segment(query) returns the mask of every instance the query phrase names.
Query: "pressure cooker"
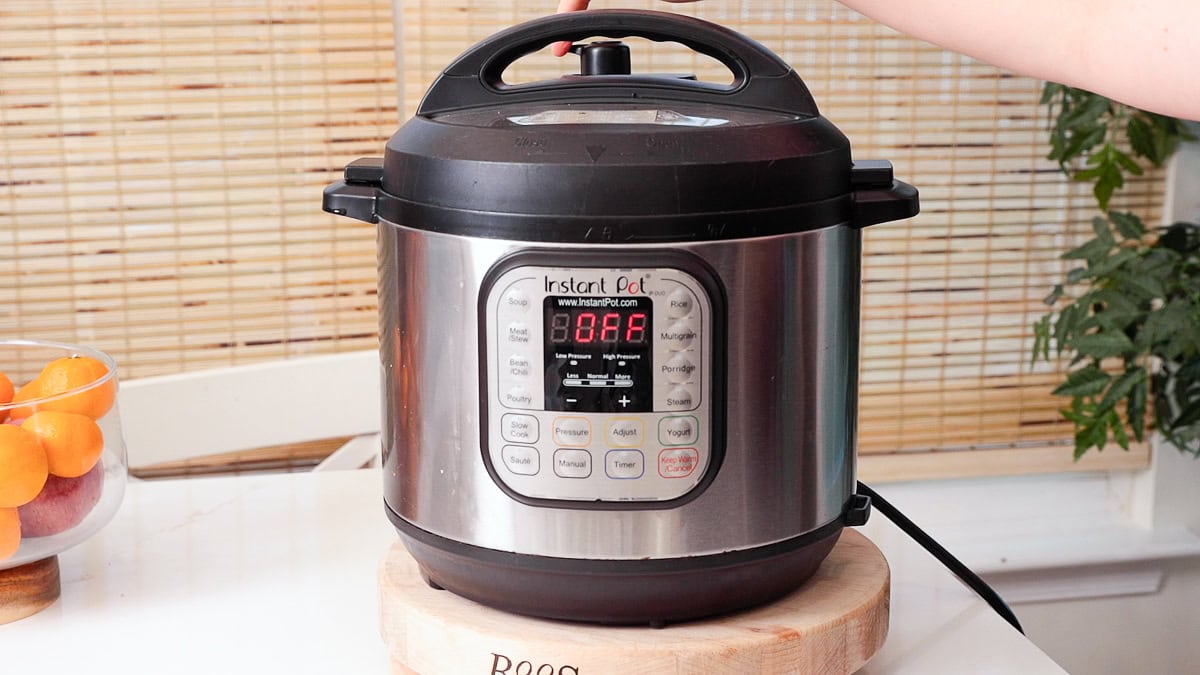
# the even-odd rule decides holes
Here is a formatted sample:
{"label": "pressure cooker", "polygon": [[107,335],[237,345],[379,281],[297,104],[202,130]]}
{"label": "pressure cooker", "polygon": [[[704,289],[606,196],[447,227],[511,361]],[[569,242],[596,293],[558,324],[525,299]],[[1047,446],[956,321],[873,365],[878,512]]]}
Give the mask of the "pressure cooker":
{"label": "pressure cooker", "polygon": [[[870,504],[854,490],[861,229],[917,214],[917,190],[895,179],[888,161],[853,160],[849,141],[818,109],[802,79],[774,53],[737,32],[697,19],[662,12],[601,10],[550,16],[507,29],[468,49],[434,80],[414,116],[389,139],[382,157],[357,160],[324,192],[324,210],[378,225],[380,352],[384,415],[382,458],[386,512],[428,583],[493,607],[534,616],[599,622],[658,624],[726,612],[768,601],[797,587],[815,571],[845,526],[864,523]],[[732,83],[709,83],[690,76],[631,73],[628,37],[674,42],[717,60],[732,73]],[[573,41],[581,72],[538,82],[509,83],[503,73],[514,61],[558,41]]]}

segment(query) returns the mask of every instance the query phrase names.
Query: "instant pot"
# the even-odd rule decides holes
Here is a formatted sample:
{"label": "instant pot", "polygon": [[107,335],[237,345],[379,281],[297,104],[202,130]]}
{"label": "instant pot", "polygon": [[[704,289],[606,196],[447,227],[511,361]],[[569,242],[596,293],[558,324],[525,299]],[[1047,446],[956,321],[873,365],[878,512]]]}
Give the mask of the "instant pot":
{"label": "instant pot", "polygon": [[[795,588],[814,572],[845,526],[865,522],[870,501],[855,492],[855,436],[861,228],[917,214],[917,191],[894,178],[889,162],[854,160],[847,137],[821,115],[801,78],[775,54],[736,32],[696,19],[657,11],[590,11],[545,17],[501,32],[462,53],[432,84],[416,113],[387,143],[383,158],[355,160],[325,193],[324,209],[378,225],[381,360],[384,397],[383,469],[386,512],[429,583],[503,610],[545,617],[615,623],[662,623],[760,604]],[[625,36],[675,42],[720,61],[732,74],[732,84],[716,84],[678,75],[631,74]],[[531,83],[507,84],[502,73],[516,60],[553,42],[600,39],[572,46],[582,62],[580,74]]]}

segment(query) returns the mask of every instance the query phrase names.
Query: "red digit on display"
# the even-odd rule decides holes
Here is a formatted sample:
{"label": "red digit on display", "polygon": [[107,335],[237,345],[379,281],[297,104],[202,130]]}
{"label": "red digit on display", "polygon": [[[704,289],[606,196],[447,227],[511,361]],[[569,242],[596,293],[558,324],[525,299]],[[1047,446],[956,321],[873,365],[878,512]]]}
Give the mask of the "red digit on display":
{"label": "red digit on display", "polygon": [[646,322],[647,315],[644,313],[634,313],[630,315],[626,330],[625,341],[628,343],[640,343],[645,340]]}
{"label": "red digit on display", "polygon": [[619,331],[621,320],[621,315],[616,313],[607,313],[603,315],[601,323],[600,341],[606,343],[616,342],[619,337]]}
{"label": "red digit on display", "polygon": [[575,338],[575,342],[582,344],[592,342],[595,338],[596,314],[588,312],[579,314],[576,323]]}

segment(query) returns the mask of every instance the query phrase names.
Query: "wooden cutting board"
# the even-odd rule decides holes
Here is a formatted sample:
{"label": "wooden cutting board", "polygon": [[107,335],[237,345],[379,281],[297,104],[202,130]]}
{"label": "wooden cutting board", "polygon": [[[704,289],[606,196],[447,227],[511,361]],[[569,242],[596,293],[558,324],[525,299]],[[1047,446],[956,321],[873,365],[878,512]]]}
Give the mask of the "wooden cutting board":
{"label": "wooden cutting board", "polygon": [[591,675],[694,674],[699,675],[792,673],[849,674],[859,669],[882,647],[888,631],[890,576],[886,560],[876,546],[857,531],[847,530],[813,577],[795,592],[773,603],[731,615],[656,628],[605,626],[535,619],[494,610],[447,592],[430,589],[422,580],[415,562],[399,541],[390,548],[380,568],[381,634],[391,654],[394,673],[428,675]]}

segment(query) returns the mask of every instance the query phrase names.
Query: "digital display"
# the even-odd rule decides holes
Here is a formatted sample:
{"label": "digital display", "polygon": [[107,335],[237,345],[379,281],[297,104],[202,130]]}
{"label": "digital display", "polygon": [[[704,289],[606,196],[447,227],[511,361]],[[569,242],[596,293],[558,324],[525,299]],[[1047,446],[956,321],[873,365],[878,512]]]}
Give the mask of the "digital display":
{"label": "digital display", "polygon": [[544,300],[545,410],[597,412],[643,412],[652,410],[652,300],[647,297],[548,296]]}

